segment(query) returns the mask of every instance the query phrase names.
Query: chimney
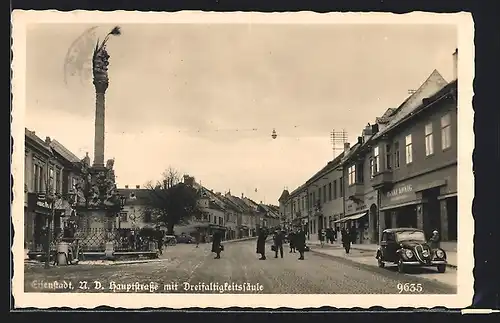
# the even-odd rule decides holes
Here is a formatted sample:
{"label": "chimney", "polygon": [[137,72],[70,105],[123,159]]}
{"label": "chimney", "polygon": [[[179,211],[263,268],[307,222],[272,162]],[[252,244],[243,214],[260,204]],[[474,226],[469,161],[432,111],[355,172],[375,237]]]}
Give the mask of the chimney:
{"label": "chimney", "polygon": [[347,154],[350,149],[350,144],[349,142],[345,142],[344,145],[344,154]]}
{"label": "chimney", "polygon": [[136,189],[140,189],[140,185],[136,185]]}
{"label": "chimney", "polygon": [[130,187],[127,185],[125,185],[125,189],[128,189]]}
{"label": "chimney", "polygon": [[372,130],[372,134],[374,134],[378,133],[379,129],[379,125],[376,123],[371,126]]}
{"label": "chimney", "polygon": [[244,198],[244,194],[242,192],[241,194],[241,198],[243,199]]}
{"label": "chimney", "polygon": [[45,140],[46,145],[47,144],[50,144],[51,142],[51,138],[47,136]]}
{"label": "chimney", "polygon": [[456,48],[455,52],[453,54],[453,80],[457,80],[458,78],[458,48]]}
{"label": "chimney", "polygon": [[363,137],[362,136],[358,136],[357,141],[360,145],[363,144]]}

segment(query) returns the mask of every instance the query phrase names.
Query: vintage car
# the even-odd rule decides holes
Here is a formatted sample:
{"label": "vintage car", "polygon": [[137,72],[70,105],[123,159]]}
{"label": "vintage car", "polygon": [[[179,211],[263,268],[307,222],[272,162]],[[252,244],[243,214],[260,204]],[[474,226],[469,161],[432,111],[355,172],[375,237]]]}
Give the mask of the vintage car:
{"label": "vintage car", "polygon": [[376,258],[378,262],[378,266],[382,268],[388,263],[397,264],[399,273],[404,273],[406,268],[412,266],[419,266],[423,267],[436,266],[439,273],[445,273],[447,261],[445,250],[438,248],[433,250],[427,242],[423,230],[412,228],[395,228],[384,230],[382,233],[380,244],[376,254]]}

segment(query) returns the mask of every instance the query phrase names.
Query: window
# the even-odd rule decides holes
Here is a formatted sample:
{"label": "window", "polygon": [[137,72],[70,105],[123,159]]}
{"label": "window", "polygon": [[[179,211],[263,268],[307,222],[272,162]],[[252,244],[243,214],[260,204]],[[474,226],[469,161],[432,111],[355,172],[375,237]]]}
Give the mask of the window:
{"label": "window", "polygon": [[392,158],[391,149],[391,145],[387,144],[386,147],[386,169],[389,170],[391,169],[391,162]]}
{"label": "window", "polygon": [[312,194],[312,198],[313,208],[315,206],[316,202],[316,194],[314,191]]}
{"label": "window", "polygon": [[375,173],[374,160],[375,159],[371,158],[369,160],[370,174],[372,179]]}
{"label": "window", "polygon": [[337,180],[334,180],[333,185],[333,195],[334,197],[332,198],[337,199],[338,195],[337,197]]}
{"label": "window", "polygon": [[47,188],[47,192],[55,192],[55,186],[54,173],[54,169],[51,167],[49,170],[49,180],[47,184],[48,184]]}
{"label": "window", "polygon": [[322,196],[321,191],[322,193],[321,188],[320,186],[318,189],[318,198],[317,203],[320,204],[321,204],[321,198]]}
{"label": "window", "polygon": [[377,146],[378,147],[374,147],[373,154],[373,174],[375,174],[379,172],[380,170],[380,162],[379,147]]}
{"label": "window", "polygon": [[343,177],[341,177],[339,181],[339,196],[343,196]]}
{"label": "window", "polygon": [[323,202],[325,203],[327,200],[327,194],[326,187],[328,186],[324,185],[323,188]]}
{"label": "window", "polygon": [[400,164],[400,155],[399,142],[395,142],[394,145],[395,150],[394,153],[394,168],[399,168]]}
{"label": "window", "polygon": [[43,185],[42,168],[39,164],[35,163],[34,162],[33,173],[33,188],[34,192],[41,192],[43,188],[42,183]]}
{"label": "window", "polygon": [[216,223],[217,225],[217,216],[214,216],[213,220],[215,221],[213,221],[215,225]]}
{"label": "window", "polygon": [[333,200],[332,199],[332,183],[329,183],[328,186],[328,191],[329,201]]}
{"label": "window", "polygon": [[450,147],[451,147],[451,119],[450,114],[446,114],[445,116],[441,117],[441,133],[442,149],[444,150]]}
{"label": "window", "polygon": [[356,165],[356,183],[364,183],[364,178],[363,163],[360,163]]}
{"label": "window", "polygon": [[127,212],[120,212],[120,222],[128,222],[128,216]]}
{"label": "window", "polygon": [[406,164],[408,164],[412,163],[412,138],[411,134],[410,134],[405,137],[405,148]]}
{"label": "window", "polygon": [[433,140],[433,134],[432,123],[430,123],[425,126],[425,142],[426,156],[429,156],[433,154],[434,153]]}
{"label": "window", "polygon": [[356,181],[356,169],[355,165],[353,165],[348,168],[348,184],[351,185],[355,183]]}
{"label": "window", "polygon": [[62,174],[61,170],[57,170],[56,173],[56,185],[55,189],[56,193],[61,193],[61,172]]}

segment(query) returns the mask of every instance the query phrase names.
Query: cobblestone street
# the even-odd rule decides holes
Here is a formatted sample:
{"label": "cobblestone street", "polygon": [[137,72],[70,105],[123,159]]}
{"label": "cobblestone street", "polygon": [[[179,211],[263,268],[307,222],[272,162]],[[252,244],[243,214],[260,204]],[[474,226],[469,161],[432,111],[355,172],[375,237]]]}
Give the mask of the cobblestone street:
{"label": "cobblestone street", "polygon": [[[198,249],[192,244],[181,244],[168,248],[159,260],[143,263],[130,264],[98,265],[88,264],[44,269],[42,264],[25,264],[25,292],[123,292],[127,287],[131,291],[143,292],[147,293],[149,288],[153,288],[155,292],[186,292],[185,288],[194,288],[203,284],[249,284],[250,291],[255,293],[336,294],[398,294],[397,283],[421,284],[421,294],[431,294],[456,293],[456,287],[424,278],[424,274],[400,274],[392,270],[378,268],[370,265],[317,253],[313,251],[306,253],[306,261],[297,260],[299,254],[290,254],[286,245],[284,259],[275,259],[268,244],[267,260],[259,261],[255,249],[255,241],[227,242],[221,259],[216,260],[211,252],[209,244],[200,245]],[[242,291],[225,289],[226,293],[237,293]],[[61,288],[54,289],[56,280]],[[71,288],[63,284],[71,282]]]}

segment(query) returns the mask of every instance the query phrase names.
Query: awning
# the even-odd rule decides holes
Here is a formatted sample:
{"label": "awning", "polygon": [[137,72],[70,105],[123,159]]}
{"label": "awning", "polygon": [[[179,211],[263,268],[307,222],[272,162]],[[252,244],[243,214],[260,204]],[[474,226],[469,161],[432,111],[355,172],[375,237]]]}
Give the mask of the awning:
{"label": "awning", "polygon": [[419,204],[425,202],[422,200],[416,200],[408,202],[392,205],[380,208],[379,211],[384,211],[397,208],[414,205]]}
{"label": "awning", "polygon": [[332,223],[338,223],[352,220],[356,220],[368,214],[368,211],[363,211],[363,212],[348,216],[335,221]]}

